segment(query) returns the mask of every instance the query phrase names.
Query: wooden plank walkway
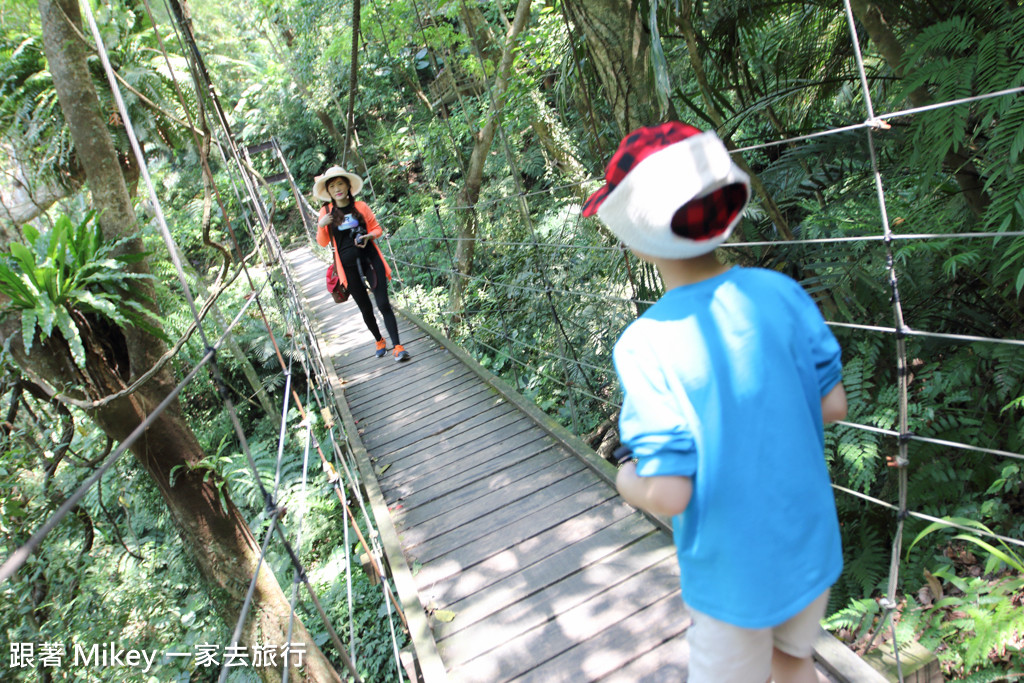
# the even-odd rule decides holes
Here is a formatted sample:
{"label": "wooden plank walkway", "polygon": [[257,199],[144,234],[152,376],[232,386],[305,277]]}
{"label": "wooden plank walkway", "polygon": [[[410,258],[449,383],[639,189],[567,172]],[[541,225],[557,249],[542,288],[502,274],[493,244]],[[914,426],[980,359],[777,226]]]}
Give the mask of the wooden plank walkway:
{"label": "wooden plank walkway", "polygon": [[[411,635],[424,680],[493,683],[512,681],[682,682],[686,679],[688,649],[683,635],[690,622],[680,596],[674,547],[666,531],[621,501],[611,482],[615,470],[519,398],[498,393],[496,380],[435,333],[399,315],[400,336],[412,359],[403,363],[374,357],[372,339],[352,301],[337,306],[325,291],[324,264],[303,247],[285,255],[319,330],[321,348],[337,374],[337,395],[361,442],[353,449],[368,460],[360,464],[373,498],[379,496],[375,510],[386,548],[390,537],[389,563],[410,624]],[[439,609],[455,614],[450,622],[437,618]]]}

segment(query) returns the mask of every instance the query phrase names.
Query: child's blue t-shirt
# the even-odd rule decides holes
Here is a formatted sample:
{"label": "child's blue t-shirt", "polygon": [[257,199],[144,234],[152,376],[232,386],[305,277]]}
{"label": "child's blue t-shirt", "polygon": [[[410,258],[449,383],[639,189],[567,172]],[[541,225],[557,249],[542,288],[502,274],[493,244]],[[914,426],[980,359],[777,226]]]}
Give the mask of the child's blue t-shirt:
{"label": "child's blue t-shirt", "polygon": [[671,290],[626,329],[614,347],[614,360],[625,396],[620,417],[620,441],[633,450],[639,476],[678,475],[693,477],[693,494],[687,510],[672,519],[684,600],[692,607],[722,621],[748,628],[770,628],[795,615],[837,580],[843,565],[837,516],[825,459],[821,400],[841,379],[840,348],[813,300],[792,278],[770,270],[734,267],[719,276]]}

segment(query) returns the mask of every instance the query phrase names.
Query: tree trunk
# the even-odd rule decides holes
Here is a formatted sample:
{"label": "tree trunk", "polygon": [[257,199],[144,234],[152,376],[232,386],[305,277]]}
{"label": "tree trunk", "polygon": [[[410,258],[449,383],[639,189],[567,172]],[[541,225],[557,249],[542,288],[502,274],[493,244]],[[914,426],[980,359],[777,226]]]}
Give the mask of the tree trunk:
{"label": "tree trunk", "polygon": [[586,46],[603,87],[602,95],[610,104],[620,132],[623,136],[638,127],[660,123],[660,117],[649,74],[649,40],[639,12],[640,3],[635,0],[567,0],[562,4],[571,23],[583,31]]}
{"label": "tree trunk", "polygon": [[[879,6],[866,0],[851,0],[851,7],[857,19],[866,29],[869,36],[880,52],[895,75],[900,79],[904,78],[903,63],[905,52],[899,40],[885,19]],[[980,216],[991,202],[990,198],[984,189],[984,183],[969,151],[963,144],[959,143],[945,155],[943,162],[946,168],[954,174],[968,207],[975,216]],[[932,103],[932,99],[924,86],[912,90],[908,97],[914,107],[921,107]]]}
{"label": "tree trunk", "polygon": [[585,200],[588,194],[586,189],[580,182],[586,179],[587,174],[574,149],[568,133],[558,119],[553,115],[544,99],[537,90],[530,92],[530,108],[529,117],[531,126],[539,141],[544,148],[553,167],[560,171],[567,181],[573,184],[575,193],[581,200]]}
{"label": "tree trunk", "polygon": [[479,198],[485,163],[500,123],[505,96],[507,92],[517,36],[522,32],[529,17],[530,0],[519,0],[511,27],[506,35],[496,78],[491,90],[492,101],[489,115],[485,124],[475,137],[474,146],[467,166],[464,186],[459,195],[459,206],[467,207],[460,215],[455,260],[456,274],[451,284],[450,301],[453,319],[458,320],[462,314],[465,293],[472,270],[477,232],[477,219],[475,205]]}
{"label": "tree trunk", "polygon": [[[176,402],[157,417],[144,436],[133,443],[132,452],[161,493],[219,614],[231,626],[237,620],[248,584],[255,570],[259,548],[242,515],[216,484],[194,468],[205,456]],[[87,182],[105,239],[113,240],[138,234],[135,217],[112,141],[99,110],[99,102],[86,65],[84,49],[68,22],[81,27],[78,3],[73,0],[38,0],[46,58],[62,108],[87,178]],[[19,364],[69,396],[94,400],[122,389],[153,364],[166,348],[160,341],[136,328],[117,329],[101,321],[87,320],[94,326],[81,325],[87,357],[85,372],[75,366],[66,342],[59,335],[37,343],[31,355],[25,353],[20,333],[20,322],[9,315],[0,328],[0,342],[8,346]],[[245,626],[241,643],[250,648],[259,645],[283,646],[291,607],[268,566],[264,566],[259,574],[251,615]],[[100,428],[113,439],[122,440],[139,425],[168,394],[175,380],[166,369],[134,393],[87,412]],[[293,642],[306,644],[305,671],[311,681],[336,681],[340,680],[307,631],[299,625]],[[280,672],[261,668],[260,675],[267,681],[280,681]],[[135,236],[125,249],[142,252],[141,240]],[[149,267],[143,260],[138,267],[144,270]]]}

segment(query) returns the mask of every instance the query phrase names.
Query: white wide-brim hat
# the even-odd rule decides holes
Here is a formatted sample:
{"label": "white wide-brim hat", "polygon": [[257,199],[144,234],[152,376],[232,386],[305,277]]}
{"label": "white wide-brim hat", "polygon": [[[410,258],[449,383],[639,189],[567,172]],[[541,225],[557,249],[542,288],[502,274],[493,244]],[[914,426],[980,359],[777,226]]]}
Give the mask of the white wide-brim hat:
{"label": "white wide-brim hat", "polygon": [[313,197],[325,202],[331,202],[332,198],[328,193],[326,188],[327,184],[331,179],[341,177],[346,178],[350,186],[350,194],[354,196],[359,193],[363,185],[363,181],[358,175],[346,171],[339,166],[332,166],[325,173],[314,178],[314,184],[312,192]]}
{"label": "white wide-brim hat", "polygon": [[597,215],[625,245],[639,253],[657,257],[681,259],[692,258],[708,253],[725,241],[741,218],[750,197],[749,176],[733,162],[726,147],[713,131],[702,132],[694,127],[677,122],[668,122],[657,126],[637,129],[623,139],[608,165],[605,184],[587,200],[581,213],[585,216]]}

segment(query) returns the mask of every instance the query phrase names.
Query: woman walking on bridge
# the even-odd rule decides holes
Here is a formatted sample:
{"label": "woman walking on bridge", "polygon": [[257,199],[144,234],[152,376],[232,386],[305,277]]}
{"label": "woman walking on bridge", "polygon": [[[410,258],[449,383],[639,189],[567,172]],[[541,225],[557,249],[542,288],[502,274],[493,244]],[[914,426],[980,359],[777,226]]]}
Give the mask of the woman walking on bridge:
{"label": "woman walking on bridge", "polygon": [[366,203],[353,198],[362,188],[363,182],[360,177],[337,166],[332,166],[322,175],[316,176],[312,194],[324,203],[319,213],[317,243],[324,247],[330,245],[333,251],[335,268],[338,278],[357,304],[367,327],[376,341],[376,356],[381,357],[386,354],[387,344],[380,331],[367,290],[371,290],[393,345],[393,354],[396,361],[404,361],[410,357],[400,342],[397,322],[387,294],[387,281],[391,279],[391,271],[376,241],[384,233],[375,216]]}

